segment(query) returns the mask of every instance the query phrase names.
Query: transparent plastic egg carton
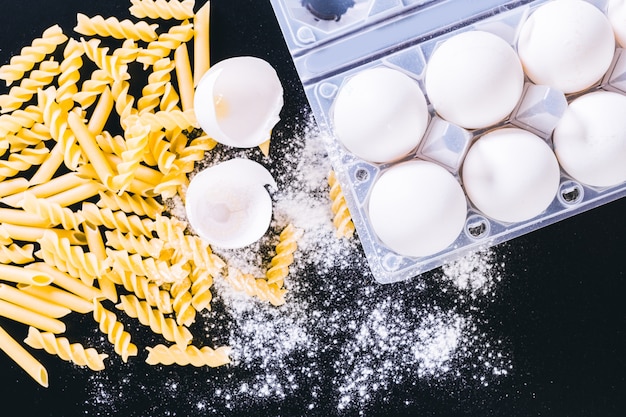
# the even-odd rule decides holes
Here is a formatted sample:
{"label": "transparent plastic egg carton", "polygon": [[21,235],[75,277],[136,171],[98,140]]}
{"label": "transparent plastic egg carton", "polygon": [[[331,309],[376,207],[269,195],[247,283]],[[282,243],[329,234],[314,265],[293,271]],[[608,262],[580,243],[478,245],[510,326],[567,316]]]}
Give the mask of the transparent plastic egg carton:
{"label": "transparent plastic egg carton", "polygon": [[[468,148],[485,133],[504,127],[521,128],[538,136],[552,147],[552,133],[571,100],[599,89],[626,95],[626,52],[617,47],[610,68],[599,82],[587,89],[569,95],[550,87],[533,84],[526,76],[522,96],[512,113],[499,123],[480,129],[466,129],[445,120],[434,111],[424,87],[424,77],[430,56],[441,42],[461,32],[479,30],[498,35],[515,49],[520,27],[534,10],[550,0],[524,1],[497,1],[435,0],[431,1],[389,0],[355,0],[345,2],[352,7],[341,7],[343,0],[336,0],[337,10],[309,10],[306,0],[271,0],[281,27],[317,122],[324,136],[331,161],[336,172],[374,277],[381,283],[389,283],[407,279],[440,266],[471,251],[492,246],[622,197],[626,194],[626,182],[610,187],[592,187],[577,181],[560,168],[560,183],[555,197],[546,210],[530,220],[511,223],[494,220],[477,209],[468,198],[465,225],[455,241],[442,251],[423,257],[404,256],[388,248],[378,237],[371,224],[367,206],[373,185],[381,175],[392,166],[411,160],[426,160],[445,168],[464,186],[460,173]],[[356,157],[336,139],[332,118],[333,104],[342,86],[353,76],[367,69],[385,67],[399,70],[416,81],[428,100],[429,118],[427,129],[419,145],[407,156],[389,163],[371,163]],[[588,1],[602,11],[606,13],[607,0]]]}

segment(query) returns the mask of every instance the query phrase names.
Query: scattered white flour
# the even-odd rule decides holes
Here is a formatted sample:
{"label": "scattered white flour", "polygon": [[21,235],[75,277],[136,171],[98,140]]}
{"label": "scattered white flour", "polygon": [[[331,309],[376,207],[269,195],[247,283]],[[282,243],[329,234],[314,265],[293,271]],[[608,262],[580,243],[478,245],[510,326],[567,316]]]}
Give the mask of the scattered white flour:
{"label": "scattered white flour", "polygon": [[[274,174],[280,188],[273,191],[274,221],[266,237],[246,250],[214,250],[228,263],[248,272],[261,273],[270,256],[280,230],[289,223],[303,231],[290,273],[284,284],[287,289],[286,304],[278,308],[236,292],[220,277],[215,278],[213,309],[200,315],[191,332],[203,334],[202,342],[216,346],[227,344],[232,347],[233,364],[217,369],[182,370],[176,366],[149,368],[156,375],[154,387],[142,386],[140,392],[160,404],[159,415],[183,415],[168,411],[169,397],[180,411],[180,401],[188,404],[184,415],[215,415],[243,414],[257,408],[283,411],[280,415],[367,415],[370,404],[386,404],[389,390],[395,393],[395,400],[402,397],[402,387],[436,384],[457,380],[483,387],[511,372],[512,363],[503,340],[493,340],[487,330],[484,308],[495,296],[503,265],[495,263],[493,252],[488,250],[473,253],[440,269],[405,282],[383,285],[376,283],[369,272],[357,239],[335,238],[326,179],[330,166],[317,131],[309,127],[299,138],[280,138],[280,164],[284,169]],[[116,388],[115,374],[99,373],[90,378],[92,395],[104,405],[123,411],[129,399]],[[417,400],[408,395],[402,404],[409,405]],[[249,157],[260,157],[256,150],[251,150]],[[175,201],[171,209],[181,209]],[[133,378],[130,369],[124,377]]]}

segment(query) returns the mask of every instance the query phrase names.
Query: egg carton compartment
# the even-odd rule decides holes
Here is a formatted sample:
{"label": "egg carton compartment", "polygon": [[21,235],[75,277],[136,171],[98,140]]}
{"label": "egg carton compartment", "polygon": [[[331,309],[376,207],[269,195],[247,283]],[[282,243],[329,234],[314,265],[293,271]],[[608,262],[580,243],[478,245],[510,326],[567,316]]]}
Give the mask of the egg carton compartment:
{"label": "egg carton compartment", "polygon": [[[582,96],[600,91],[612,91],[626,96],[626,51],[616,46],[611,65],[599,81],[575,93],[566,93],[557,88],[535,83],[525,74],[521,95],[512,111],[498,122],[479,128],[464,127],[448,120],[436,111],[425,86],[426,74],[432,55],[443,42],[461,33],[479,31],[495,35],[515,49],[520,35],[520,28],[536,9],[552,0],[483,2],[479,5],[453,0],[427,3],[411,8],[407,1],[401,5],[406,8],[381,22],[368,20],[368,25],[351,29],[350,33],[336,32],[333,42],[321,43],[305,53],[291,48],[295,63],[317,122],[322,130],[331,161],[343,190],[360,239],[375,279],[384,284],[410,278],[457,258],[470,251],[493,246],[622,197],[626,194],[626,183],[608,186],[591,186],[573,178],[559,163],[557,190],[548,206],[538,215],[519,221],[503,221],[484,213],[473,202],[463,181],[462,170],[469,150],[481,137],[506,128],[516,128],[537,136],[554,152],[553,133],[571,102]],[[423,256],[408,256],[390,248],[374,230],[369,205],[373,188],[383,175],[393,168],[412,161],[426,161],[444,169],[457,180],[465,194],[466,209],[463,226],[454,240],[445,248]],[[357,156],[339,141],[333,118],[338,95],[350,80],[366,71],[380,68],[394,70],[410,78],[424,94],[427,103],[428,119],[424,133],[419,144],[401,157],[389,161],[373,162]],[[586,1],[606,13],[608,0]],[[431,22],[425,26],[402,26],[407,22]],[[386,40],[368,44],[377,32]],[[345,53],[355,45],[360,45],[360,49]],[[290,29],[280,23],[284,31]]]}

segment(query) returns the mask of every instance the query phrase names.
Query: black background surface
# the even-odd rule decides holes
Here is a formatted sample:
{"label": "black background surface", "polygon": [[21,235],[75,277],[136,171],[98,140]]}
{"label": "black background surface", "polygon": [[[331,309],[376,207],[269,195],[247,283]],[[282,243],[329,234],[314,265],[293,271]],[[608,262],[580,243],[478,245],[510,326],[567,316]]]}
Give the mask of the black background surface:
{"label": "black background surface", "polygon": [[[519,238],[496,249],[498,256],[506,259],[505,278],[484,313],[487,317],[484,331],[508,343],[513,366],[511,373],[486,387],[469,382],[463,375],[439,381],[417,381],[392,387],[360,411],[365,415],[476,416],[626,416],[626,327],[625,296],[626,200],[622,199]],[[85,391],[86,382],[92,372],[73,367],[52,357],[42,359],[51,376],[49,389],[42,388],[4,355],[0,354],[0,415],[43,416],[106,415],[146,416],[175,415],[247,415],[254,416],[331,415],[342,414],[332,403],[331,384],[313,401],[306,380],[299,381],[301,388],[283,397],[247,405],[243,398],[234,412],[214,404],[212,412],[195,409],[188,403],[184,392],[174,397],[156,395],[149,387],[158,385],[163,378],[175,378],[190,392],[219,390],[220,378],[236,379],[246,377],[242,371],[200,370],[178,367],[151,367],[138,361],[106,369],[107,381],[118,382],[120,400],[112,407],[109,402],[99,407]],[[211,16],[211,54],[213,63],[230,56],[253,55],[269,61],[277,70],[285,88],[285,106],[278,129],[289,130],[303,121],[307,103],[269,2],[260,0],[213,0]],[[52,24],[59,23],[68,34],[75,24],[77,12],[129,18],[127,1],[65,1],[2,0],[0,11],[0,63],[5,63]],[[372,285],[363,260],[357,253],[352,270],[343,270],[337,280]],[[410,298],[409,282],[383,286],[374,285],[373,298],[396,293]],[[328,357],[319,356],[320,373],[333,372],[332,350]],[[337,295],[319,286],[321,296],[330,300]],[[312,401],[320,402],[312,412],[304,408]],[[303,357],[294,366],[305,366],[307,358]],[[14,327],[4,319],[1,324],[10,330]],[[320,278],[309,274],[301,279],[315,280]],[[353,408],[342,415],[359,414]],[[414,279],[431,279],[430,273]],[[349,297],[341,301],[349,304]]]}

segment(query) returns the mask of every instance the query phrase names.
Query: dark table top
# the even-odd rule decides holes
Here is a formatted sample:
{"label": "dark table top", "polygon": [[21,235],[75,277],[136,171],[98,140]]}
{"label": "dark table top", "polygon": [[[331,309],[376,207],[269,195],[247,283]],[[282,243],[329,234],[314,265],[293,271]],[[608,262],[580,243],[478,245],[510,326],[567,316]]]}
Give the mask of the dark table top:
{"label": "dark table top", "polygon": [[[50,388],[42,388],[5,355],[0,353],[0,397],[4,415],[45,416],[193,416],[207,415],[294,416],[298,415],[565,416],[619,416],[626,411],[626,313],[624,308],[626,227],[626,202],[622,199],[544,228],[492,249],[401,283],[381,285],[372,280],[357,240],[341,242],[319,231],[297,259],[297,271],[288,278],[287,304],[279,309],[232,295],[223,285],[216,284],[214,307],[199,318],[192,331],[207,345],[231,344],[236,362],[221,369],[146,365],[144,348],[157,339],[133,320],[125,321],[141,350],[138,356],[124,363],[115,355],[89,315],[68,317],[68,339],[94,345],[109,354],[106,369],[98,373],[71,365],[42,351],[32,351],[49,370]],[[213,0],[211,16],[211,62],[234,56],[251,55],[265,59],[276,68],[285,88],[285,104],[269,158],[263,159],[254,150],[247,154],[270,167],[277,176],[288,165],[311,156],[303,150],[306,127],[313,129],[307,103],[269,2],[256,0]],[[128,18],[129,1],[119,0],[102,2],[70,0],[59,2],[27,0],[3,2],[0,31],[0,63],[5,63],[55,22],[71,33],[78,13]],[[0,323],[19,339],[26,336],[26,328],[1,318]],[[323,202],[324,184],[309,192],[316,203]],[[327,168],[318,152],[316,162]],[[314,181],[299,175],[299,181]]]}

